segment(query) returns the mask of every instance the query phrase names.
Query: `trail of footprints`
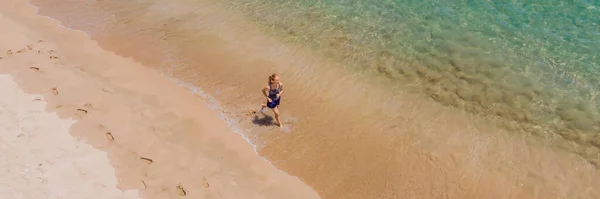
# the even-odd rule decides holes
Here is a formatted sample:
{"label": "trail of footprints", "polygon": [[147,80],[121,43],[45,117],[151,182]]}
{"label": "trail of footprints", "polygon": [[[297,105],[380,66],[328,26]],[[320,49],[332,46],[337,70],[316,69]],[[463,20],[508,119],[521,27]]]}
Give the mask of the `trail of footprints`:
{"label": "trail of footprints", "polygon": [[[6,50],[6,57],[0,56],[0,60],[12,57],[15,53],[18,54],[25,53],[34,49],[35,44],[30,44],[25,47],[13,53],[12,49]],[[89,104],[85,104],[83,108],[77,108],[75,115],[83,116],[87,114],[92,105],[88,103]],[[186,189],[180,184],[179,184],[174,187],[177,193],[181,196],[185,196],[188,194]],[[54,55],[57,51],[51,50],[47,51],[50,60],[60,59],[59,57]],[[110,142],[116,141],[114,137],[111,132],[105,132],[105,138]],[[151,158],[143,157],[139,157],[141,161],[146,162],[149,166],[155,162]],[[200,183],[205,188],[209,188],[210,186],[206,178],[203,177]],[[50,89],[52,95],[59,96],[59,89],[55,87]],[[42,70],[38,67],[33,66],[28,68],[34,72],[39,72]],[[146,182],[142,180],[142,182],[144,189],[148,188]],[[42,54],[45,50],[41,49],[37,51],[37,54]],[[105,87],[101,89],[105,92],[108,92]],[[36,43],[42,43],[44,40],[40,40]],[[37,98],[33,101],[38,101],[42,99]],[[62,107],[60,104],[57,108]]]}

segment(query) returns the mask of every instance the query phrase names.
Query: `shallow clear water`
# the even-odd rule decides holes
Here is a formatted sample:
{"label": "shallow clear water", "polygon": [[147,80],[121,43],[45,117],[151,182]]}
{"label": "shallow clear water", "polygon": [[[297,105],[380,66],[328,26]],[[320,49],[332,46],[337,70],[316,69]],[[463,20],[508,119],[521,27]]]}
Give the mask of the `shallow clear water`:
{"label": "shallow clear water", "polygon": [[483,0],[461,1],[422,0],[414,1],[314,1],[309,0],[289,1],[235,0],[228,5],[247,14],[268,30],[272,30],[290,41],[308,44],[356,68],[371,70],[389,77],[399,84],[408,85],[424,91],[439,102],[462,108],[475,113],[485,113],[502,118],[504,126],[540,135],[547,131],[559,134],[575,134],[580,131],[599,132],[600,117],[598,113],[600,73],[600,1],[487,1]]}

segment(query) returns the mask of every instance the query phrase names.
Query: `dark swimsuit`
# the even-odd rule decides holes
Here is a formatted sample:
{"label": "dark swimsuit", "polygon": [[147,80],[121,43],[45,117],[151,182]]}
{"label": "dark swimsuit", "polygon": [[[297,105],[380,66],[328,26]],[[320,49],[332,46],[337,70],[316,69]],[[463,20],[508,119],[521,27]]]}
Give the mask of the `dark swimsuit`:
{"label": "dark swimsuit", "polygon": [[278,99],[277,95],[280,91],[280,85],[278,84],[276,89],[272,89],[272,87],[270,83],[269,86],[269,93],[268,97],[273,101],[269,102],[267,100],[267,107],[271,108],[272,109],[276,107],[280,104],[280,96]]}

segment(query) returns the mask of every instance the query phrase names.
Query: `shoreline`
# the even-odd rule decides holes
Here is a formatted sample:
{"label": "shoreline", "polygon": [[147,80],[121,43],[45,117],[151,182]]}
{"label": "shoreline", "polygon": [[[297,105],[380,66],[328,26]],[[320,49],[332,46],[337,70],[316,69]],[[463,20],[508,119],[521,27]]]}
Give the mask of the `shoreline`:
{"label": "shoreline", "polygon": [[[220,118],[224,120],[231,129],[231,131],[238,135],[248,143],[252,147],[255,154],[279,172],[294,178],[302,182],[306,186],[313,188],[296,175],[292,175],[288,172],[275,166],[267,157],[260,155],[256,144],[252,143],[249,137],[244,134],[240,126],[236,121],[238,121],[237,117],[226,113],[227,111],[220,105],[219,100],[213,97],[210,93],[206,92],[199,87],[189,83],[180,81],[172,75],[166,74],[160,71],[155,71],[160,75],[166,77],[179,87],[183,87],[195,96],[199,97],[202,102],[209,108],[214,111]],[[35,9],[35,15],[50,20],[58,26],[58,27],[73,31],[86,36],[90,40],[97,43],[87,32],[77,29],[68,27],[62,24],[60,20],[39,13],[39,7],[34,5],[29,1],[33,0],[27,0],[28,5]],[[99,49],[107,50],[101,47]],[[118,53],[117,56],[122,57]]]}
{"label": "shoreline", "polygon": [[303,182],[307,187],[308,185],[297,176],[291,175],[287,172],[278,168],[271,162],[266,158],[262,156],[260,156],[257,150],[257,146],[251,142],[249,138],[244,134],[242,129],[237,124],[235,119],[229,115],[224,113],[225,110],[214,97],[204,91],[200,88],[183,82],[178,82],[177,79],[171,76],[166,76],[178,86],[183,87],[188,90],[195,95],[202,99],[208,108],[214,111],[220,118],[224,120],[231,129],[231,131],[237,134],[246,141],[249,145],[253,147],[253,150],[256,155],[261,158],[275,169],[278,171],[295,178]]}
{"label": "shoreline", "polygon": [[[282,186],[287,187],[288,191],[292,191],[288,188],[295,187],[293,191],[289,193],[293,193],[297,196],[302,196],[311,198],[317,196],[311,188],[305,189],[310,186],[308,186],[297,177],[296,176],[292,176],[274,166],[274,165],[265,158],[259,155],[257,151],[255,146],[249,142],[247,138],[242,135],[241,133],[235,132],[235,129],[230,129],[234,127],[228,125],[228,131],[233,135],[226,135],[225,138],[220,138],[225,140],[232,139],[232,136],[243,139],[243,143],[247,145],[252,146],[253,150],[253,154],[254,158],[248,157],[243,157],[248,160],[257,161],[253,159],[259,156],[260,161],[266,163],[271,168],[263,168],[265,166],[257,166],[256,162],[252,162],[252,166],[261,168],[258,172],[264,173],[268,173],[273,171],[280,174],[267,174],[269,181],[273,181],[267,186]],[[84,45],[96,45],[90,48],[97,48],[95,52],[102,54],[105,54],[109,51],[106,51],[97,46],[96,41],[91,40],[88,34],[83,31],[72,29],[65,26],[60,23],[60,21],[50,17],[41,15],[38,14],[38,8],[35,6],[29,4],[29,2],[23,3],[17,3],[13,1],[19,11],[16,12],[20,14],[24,13],[23,9],[29,10],[34,9],[35,11],[34,15],[25,14],[21,16],[16,17],[21,19],[25,18],[29,20],[35,19],[37,22],[29,22],[30,24],[32,23],[36,24],[38,28],[42,26],[37,24],[44,24],[43,26],[49,27],[53,24],[57,26],[56,28],[60,30],[59,35],[77,35],[77,37],[85,36],[88,37]],[[135,70],[146,71],[144,74],[154,73],[156,74],[151,76],[155,77],[156,76],[161,76],[165,79],[168,79],[169,83],[176,87],[186,87],[179,90],[177,92],[185,91],[187,96],[192,96],[199,105],[205,107],[205,109],[211,109],[211,113],[206,113],[206,111],[203,111],[204,117],[214,117],[219,119],[217,120],[222,120],[221,123],[228,123],[226,118],[223,118],[223,113],[218,113],[220,109],[218,103],[213,102],[211,96],[205,93],[201,92],[195,92],[189,88],[183,85],[178,84],[169,77],[165,77],[164,75],[157,72],[153,70],[146,68],[141,68],[137,66]],[[230,150],[222,153],[227,153],[232,151],[243,151],[245,147],[243,146],[229,146]],[[258,195],[265,194],[273,193],[278,194],[288,194],[286,193],[279,193],[283,191],[279,190],[268,191],[264,190],[264,193],[258,193]],[[109,58],[112,59],[120,59],[127,60],[128,63],[132,59],[123,58],[118,56],[111,52],[112,56],[119,57],[117,58]],[[88,70],[96,72],[104,71],[106,69],[96,68],[91,68]],[[90,142],[94,147],[99,147],[101,148],[106,146],[97,146],[98,140]],[[114,90],[109,88],[110,89],[101,88],[105,93],[108,90],[109,93],[114,92]],[[84,71],[86,70],[80,67],[76,67],[70,70],[77,70]],[[13,14],[12,18],[17,14],[12,12],[16,11],[10,11],[12,13],[7,13],[3,12],[2,15],[6,14],[8,15]],[[76,128],[77,124],[82,123],[80,119],[85,119],[85,117],[80,117],[78,123],[72,128]],[[31,91],[31,87],[27,92],[39,92],[40,89],[33,89],[38,91]],[[66,114],[65,111],[59,111],[59,115],[61,114],[64,116]],[[20,86],[23,82],[23,81],[27,82],[27,80],[20,79]],[[111,159],[111,163],[116,164],[112,161],[115,161],[113,156]],[[279,176],[282,173],[288,177],[283,177]],[[52,113],[54,111],[53,108],[48,107]],[[277,185],[271,184],[274,182],[278,182]],[[217,106],[217,108],[213,108],[210,106]],[[214,115],[212,116],[206,116],[206,114]],[[233,143],[238,143],[238,141],[233,141]],[[59,59],[61,60],[57,62],[62,62],[63,59]],[[3,58],[5,59],[0,61],[4,61],[8,58]],[[11,3],[5,2],[6,5]],[[108,69],[111,70],[119,70],[117,69]],[[139,62],[134,64],[139,65]],[[40,67],[37,67],[43,70],[45,70]],[[256,186],[263,186],[261,185],[253,185]],[[23,6],[30,6],[26,8]],[[75,38],[71,40],[76,41]],[[229,158],[236,158],[235,156]],[[7,73],[5,70],[3,73]],[[162,79],[161,82],[165,82]],[[214,123],[214,119],[210,119],[213,121]],[[96,141],[96,144],[92,143]],[[300,184],[297,184],[298,182],[299,180]],[[297,185],[289,185],[291,184],[295,184]],[[55,32],[51,34],[56,34]],[[230,143],[226,145],[231,145]],[[256,167],[252,169],[257,169]],[[150,196],[149,198],[154,198]],[[68,55],[69,53],[64,54]],[[16,71],[12,71],[13,73]],[[61,93],[63,92],[61,89]],[[109,154],[111,153],[109,150]],[[242,181],[244,180],[242,177]],[[223,157],[220,158],[223,159]],[[266,175],[262,174],[260,175]],[[278,176],[280,177],[274,177]],[[15,51],[17,50],[12,50]],[[77,60],[80,61],[82,60]],[[129,67],[131,66],[126,66]],[[12,72],[7,72],[10,73]],[[189,101],[191,100],[186,100]],[[220,126],[222,125],[217,125]],[[130,186],[132,185],[127,185]]]}

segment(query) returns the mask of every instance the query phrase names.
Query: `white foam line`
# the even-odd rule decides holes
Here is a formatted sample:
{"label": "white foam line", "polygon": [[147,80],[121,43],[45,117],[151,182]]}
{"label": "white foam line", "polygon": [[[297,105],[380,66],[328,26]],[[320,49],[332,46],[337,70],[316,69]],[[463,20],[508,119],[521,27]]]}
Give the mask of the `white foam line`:
{"label": "white foam line", "polygon": [[49,19],[56,22],[59,27],[67,29],[73,31],[83,33],[87,38],[91,40],[91,35],[84,31],[67,27],[63,25],[61,21],[58,20],[51,17],[39,14],[39,11],[40,7],[38,7],[32,4],[31,1],[32,0],[28,0],[27,3],[30,6],[34,8],[35,8],[35,15]]}
{"label": "white foam line", "polygon": [[[166,77],[178,85],[178,86],[183,87],[191,91],[192,93],[197,94],[204,100],[205,105],[212,110],[217,112],[221,118],[225,120],[229,126],[230,130],[236,133],[242,137],[246,142],[252,146],[256,155],[261,158],[270,165],[278,171],[290,176],[294,177],[307,186],[310,187],[303,181],[297,176],[291,175],[287,172],[280,169],[273,165],[273,163],[264,157],[259,155],[257,149],[257,145],[251,142],[250,140],[243,132],[239,127],[234,119],[229,117],[223,112],[224,110],[217,100],[213,97],[198,87],[181,81],[177,79],[171,75],[165,75],[164,73],[160,73],[162,76]],[[40,8],[32,4],[29,0],[28,3],[29,5],[35,8],[35,15],[47,18],[57,22],[58,26],[69,30],[78,32],[82,33],[87,36],[88,39],[93,40],[90,34],[84,31],[67,27],[63,25],[60,21],[51,17],[39,14],[39,10]]]}
{"label": "white foam line", "polygon": [[272,166],[279,171],[291,176],[298,178],[300,180],[297,176],[293,176],[286,172],[277,168],[268,160],[264,157],[259,155],[257,149],[257,145],[251,142],[244,132],[237,124],[236,120],[230,117],[224,113],[225,110],[223,109],[218,100],[217,100],[209,94],[204,91],[198,87],[181,81],[169,75],[160,74],[168,78],[179,86],[187,89],[191,91],[191,92],[200,96],[206,105],[208,107],[212,110],[219,114],[220,117],[226,121],[230,129],[234,132],[238,134],[249,144],[254,147],[254,152],[265,161],[269,163]]}

